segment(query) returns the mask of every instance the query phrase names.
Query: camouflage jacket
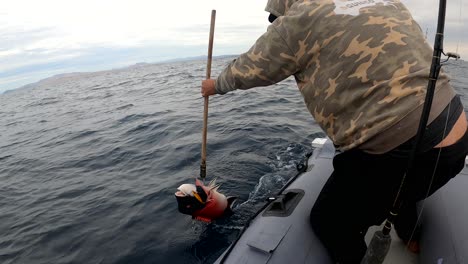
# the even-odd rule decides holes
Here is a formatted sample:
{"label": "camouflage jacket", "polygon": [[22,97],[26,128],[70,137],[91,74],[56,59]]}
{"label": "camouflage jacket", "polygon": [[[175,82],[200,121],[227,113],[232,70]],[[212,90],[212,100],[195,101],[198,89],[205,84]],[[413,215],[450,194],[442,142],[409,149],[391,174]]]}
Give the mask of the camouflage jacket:
{"label": "camouflage jacket", "polygon": [[[306,106],[317,122],[338,147],[342,151],[357,147],[371,153],[383,153],[394,148],[414,136],[416,133],[426,90],[432,56],[432,49],[426,41],[420,28],[404,5],[397,0],[270,0],[265,10],[279,17],[268,28],[267,32],[261,36],[250,50],[231,62],[218,77],[216,84],[217,93],[222,94],[237,89],[248,89],[254,87],[271,85],[293,75],[304,98]],[[430,122],[445,108],[455,94],[449,83],[448,77],[442,72],[437,85]]]}

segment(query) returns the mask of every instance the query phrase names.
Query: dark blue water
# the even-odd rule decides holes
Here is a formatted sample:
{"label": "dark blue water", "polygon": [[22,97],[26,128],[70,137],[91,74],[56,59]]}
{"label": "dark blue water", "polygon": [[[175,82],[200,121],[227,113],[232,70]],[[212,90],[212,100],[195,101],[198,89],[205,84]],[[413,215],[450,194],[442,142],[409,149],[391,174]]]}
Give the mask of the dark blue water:
{"label": "dark blue water", "polygon": [[[277,191],[295,172],[295,166],[311,148],[310,140],[323,134],[308,113],[293,80],[289,79],[277,85],[212,97],[210,107],[207,158],[208,180],[217,178],[223,193],[240,197],[234,217],[210,224],[192,221],[190,217],[179,213],[174,196],[177,187],[183,183],[191,183],[199,173],[203,102],[198,90],[205,73],[205,60],[154,65],[141,65],[119,70],[58,76],[19,90],[0,95],[0,263],[212,263],[234,239],[242,226],[263,204],[268,195]],[[468,63],[456,62],[445,67],[454,77],[453,84],[467,105]],[[213,76],[217,75],[229,59],[214,60]]]}

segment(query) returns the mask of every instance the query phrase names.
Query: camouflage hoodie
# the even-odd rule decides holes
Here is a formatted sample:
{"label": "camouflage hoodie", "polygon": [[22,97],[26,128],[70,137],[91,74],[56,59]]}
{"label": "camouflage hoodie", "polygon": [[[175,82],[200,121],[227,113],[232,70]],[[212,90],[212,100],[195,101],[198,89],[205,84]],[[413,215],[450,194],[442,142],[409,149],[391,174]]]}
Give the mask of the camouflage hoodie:
{"label": "camouflage hoodie", "polygon": [[[269,0],[266,10],[278,17],[250,50],[229,64],[216,80],[216,92],[222,94],[237,89],[248,89],[254,87],[271,85],[293,75],[304,98],[306,106],[317,122],[338,147],[342,151],[357,147],[371,153],[383,153],[401,144],[416,134],[427,85],[432,55],[432,50],[426,41],[419,26],[403,4],[394,0]],[[430,122],[440,113],[454,96],[454,92],[448,83],[448,77],[442,72],[436,90]]]}

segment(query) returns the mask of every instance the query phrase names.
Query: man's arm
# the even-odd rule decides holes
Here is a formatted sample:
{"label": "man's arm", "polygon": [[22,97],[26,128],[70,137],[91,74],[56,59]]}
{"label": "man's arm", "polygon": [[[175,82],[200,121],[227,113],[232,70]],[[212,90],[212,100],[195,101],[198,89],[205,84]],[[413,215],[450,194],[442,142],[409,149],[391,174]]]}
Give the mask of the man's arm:
{"label": "man's arm", "polygon": [[214,92],[218,94],[223,94],[238,89],[247,89],[260,86],[267,86],[279,82],[292,75],[298,71],[298,66],[294,54],[290,49],[282,37],[278,33],[274,25],[270,25],[267,32],[260,37],[249,51],[241,55],[227,66],[219,76],[217,80],[205,80],[202,86],[202,95],[209,96]]}

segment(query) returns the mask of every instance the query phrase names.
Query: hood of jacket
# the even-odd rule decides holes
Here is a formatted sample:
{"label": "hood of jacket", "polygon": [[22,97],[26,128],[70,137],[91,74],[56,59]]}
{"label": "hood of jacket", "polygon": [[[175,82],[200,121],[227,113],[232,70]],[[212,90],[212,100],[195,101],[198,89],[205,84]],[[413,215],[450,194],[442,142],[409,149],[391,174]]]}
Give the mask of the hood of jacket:
{"label": "hood of jacket", "polygon": [[268,0],[267,6],[265,7],[265,11],[266,11],[278,17],[282,16],[286,15],[285,14],[294,3],[300,1],[298,0]]}

